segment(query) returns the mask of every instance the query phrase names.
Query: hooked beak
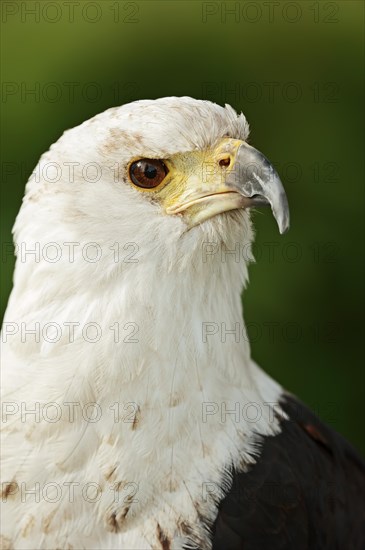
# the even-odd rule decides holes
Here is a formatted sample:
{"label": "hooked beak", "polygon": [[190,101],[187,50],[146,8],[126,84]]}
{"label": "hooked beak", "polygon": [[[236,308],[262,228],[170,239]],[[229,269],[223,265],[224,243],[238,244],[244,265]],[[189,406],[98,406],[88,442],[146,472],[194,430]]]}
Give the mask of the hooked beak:
{"label": "hooked beak", "polygon": [[289,227],[289,208],[287,198],[281,181],[277,172],[265,156],[261,152],[244,142],[238,147],[234,160],[233,168],[229,172],[225,181],[225,185],[249,200],[245,207],[253,207],[257,206],[270,205],[281,234],[287,231]]}
{"label": "hooked beak", "polygon": [[159,193],[159,197],[167,214],[182,214],[188,226],[192,227],[216,215],[232,210],[270,205],[281,234],[289,228],[289,208],[285,192],[277,172],[263,154],[243,141],[225,137],[213,150],[192,152],[187,154],[178,154],[170,160],[169,182]]}

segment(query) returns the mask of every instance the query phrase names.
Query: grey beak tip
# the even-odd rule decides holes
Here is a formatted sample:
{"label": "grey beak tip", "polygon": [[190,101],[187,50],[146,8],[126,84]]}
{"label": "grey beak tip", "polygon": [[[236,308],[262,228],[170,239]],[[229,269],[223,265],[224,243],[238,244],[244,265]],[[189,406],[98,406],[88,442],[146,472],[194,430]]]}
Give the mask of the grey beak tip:
{"label": "grey beak tip", "polygon": [[282,211],[278,213],[278,216],[273,210],[273,214],[277,222],[280,234],[284,234],[285,233],[289,230],[290,224],[289,207],[288,209],[287,201],[285,201],[286,203]]}
{"label": "grey beak tip", "polygon": [[279,230],[280,234],[284,234],[288,232],[289,228],[289,223],[285,223],[287,224],[281,226],[280,228],[279,226]]}
{"label": "grey beak tip", "polygon": [[259,200],[261,200],[261,204],[270,204],[274,217],[277,222],[280,234],[284,234],[289,228],[289,208],[286,194],[277,172],[264,155],[254,148],[244,142],[238,149],[236,162],[241,171],[238,169],[240,176],[239,182],[236,178],[237,172],[233,171],[234,175],[231,181],[227,180],[235,189],[245,197],[253,199],[253,205],[259,205]]}

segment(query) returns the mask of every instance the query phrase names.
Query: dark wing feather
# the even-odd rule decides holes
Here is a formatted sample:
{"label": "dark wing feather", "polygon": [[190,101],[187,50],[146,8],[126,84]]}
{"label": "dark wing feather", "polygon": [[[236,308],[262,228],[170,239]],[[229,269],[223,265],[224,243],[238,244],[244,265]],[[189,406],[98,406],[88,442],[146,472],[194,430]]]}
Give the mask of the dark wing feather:
{"label": "dark wing feather", "polygon": [[213,550],[282,550],[286,549],[337,550],[365,550],[365,465],[354,449],[338,434],[324,424],[304,405],[292,396],[283,395],[282,406],[290,419],[282,421],[282,432],[276,436],[265,438],[258,461],[247,473],[234,472],[232,487],[219,506],[219,512],[213,527]]}

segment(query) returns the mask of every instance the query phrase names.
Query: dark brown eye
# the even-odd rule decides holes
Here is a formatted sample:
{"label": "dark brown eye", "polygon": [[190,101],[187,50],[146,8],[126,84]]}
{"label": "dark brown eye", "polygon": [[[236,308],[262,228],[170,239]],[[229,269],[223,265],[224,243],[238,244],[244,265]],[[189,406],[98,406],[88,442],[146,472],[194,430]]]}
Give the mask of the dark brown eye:
{"label": "dark brown eye", "polygon": [[140,187],[150,189],[157,187],[164,179],[167,175],[168,171],[165,165],[161,160],[155,159],[141,159],[130,164],[129,173],[131,179],[134,184]]}

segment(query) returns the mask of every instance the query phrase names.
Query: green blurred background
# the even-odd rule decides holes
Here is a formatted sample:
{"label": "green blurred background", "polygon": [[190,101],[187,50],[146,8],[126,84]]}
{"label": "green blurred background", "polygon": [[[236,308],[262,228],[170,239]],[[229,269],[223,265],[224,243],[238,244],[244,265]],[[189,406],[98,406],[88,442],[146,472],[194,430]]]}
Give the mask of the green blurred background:
{"label": "green blurred background", "polygon": [[[269,212],[255,217],[257,232],[256,252],[257,262],[251,269],[251,283],[245,295],[245,316],[251,338],[254,359],[287,388],[299,396],[364,452],[364,383],[362,326],[363,284],[363,132],[362,77],[363,3],[359,1],[321,2],[245,2],[153,1],[2,2],[2,149],[1,230],[3,243],[11,241],[11,228],[20,205],[25,183],[40,156],[65,131],[106,108],[142,98],[183,94],[229,104],[244,112],[251,126],[251,142],[275,162],[285,184],[291,208],[292,225],[288,234],[280,238]],[[12,284],[13,258],[2,258],[1,308],[3,313]]]}

